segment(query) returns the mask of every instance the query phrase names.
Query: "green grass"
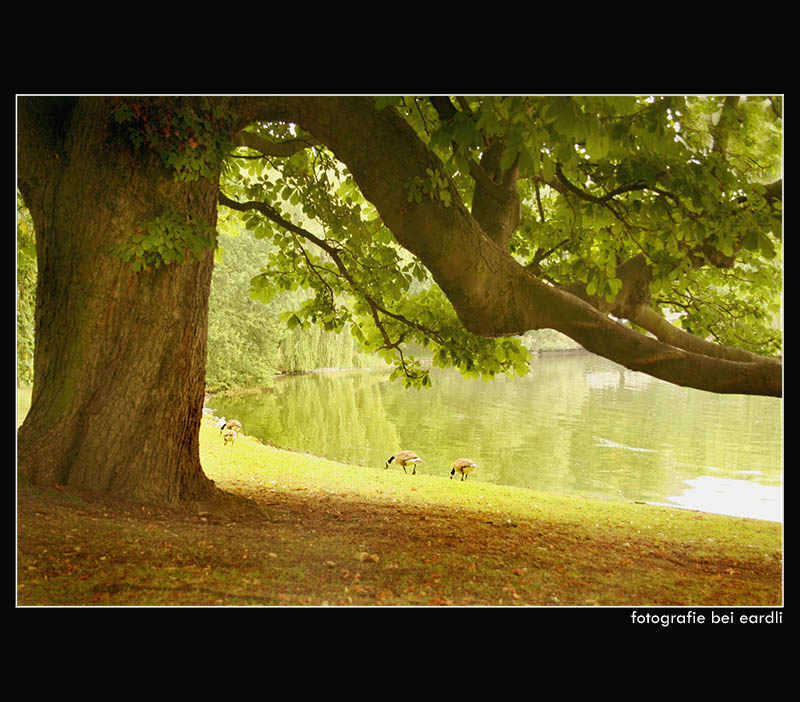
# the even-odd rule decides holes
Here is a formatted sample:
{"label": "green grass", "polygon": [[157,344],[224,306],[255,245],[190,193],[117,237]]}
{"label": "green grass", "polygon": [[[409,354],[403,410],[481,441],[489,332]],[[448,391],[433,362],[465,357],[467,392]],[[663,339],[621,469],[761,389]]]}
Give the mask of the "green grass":
{"label": "green grass", "polygon": [[[734,578],[746,567],[754,572],[763,568],[778,582],[781,527],[774,523],[637,504],[624,504],[535,492],[527,489],[451,479],[447,476],[407,475],[400,470],[346,465],[326,459],[265,446],[245,436],[232,447],[224,447],[209,424],[202,429],[203,462],[208,475],[218,483],[250,496],[267,493],[300,494],[311,505],[327,498],[366,507],[366,513],[388,508],[397,510],[398,533],[412,520],[427,519],[434,524],[443,514],[451,530],[467,547],[453,550],[453,544],[439,539],[439,549],[425,550],[438,542],[420,537],[417,549],[405,542],[395,549],[388,539],[381,542],[389,561],[419,561],[420,556],[429,556],[431,570],[439,554],[445,554],[437,575],[444,580],[449,572],[463,572],[465,563],[472,563],[490,591],[502,592],[510,571],[531,575],[531,558],[546,569],[532,589],[548,585],[555,573],[564,588],[576,590],[575,583],[583,583],[588,596],[578,602],[566,592],[553,593],[551,603],[535,598],[537,604],[561,603],[618,604],[636,602],[638,585],[644,602],[675,603],[707,602],[719,585],[737,590]],[[498,571],[488,553],[494,551],[510,565]],[[497,573],[503,582],[488,586],[487,573]],[[731,593],[718,592],[722,602],[731,603]],[[552,558],[544,558],[539,551],[554,551]],[[774,581],[772,598],[781,587]],[[730,582],[717,583],[725,575]]]}
{"label": "green grass", "polygon": [[[775,546],[774,536],[780,531],[778,524],[634,503],[627,504],[537,492],[528,489],[484,483],[474,480],[461,481],[444,476],[403,474],[402,469],[348,465],[307,454],[296,453],[264,445],[249,437],[241,437],[233,447],[224,447],[218,437],[219,433],[207,420],[201,431],[201,447],[205,472],[219,484],[242,489],[259,485],[273,486],[282,490],[334,495],[353,500],[377,500],[383,502],[400,502],[408,506],[427,507],[436,506],[448,509],[467,509],[499,522],[518,519],[535,519],[544,516],[562,523],[616,529],[648,534],[655,540],[662,538],[692,543],[701,551],[719,540],[733,544],[749,544],[769,549]],[[698,534],[697,521],[703,521],[702,533]]]}
{"label": "green grass", "polygon": [[355,466],[268,446],[246,435],[227,447],[210,418],[205,418],[199,438],[204,469],[222,490],[246,498],[262,511],[246,516],[212,512],[180,512],[19,486],[18,597],[22,605],[321,605],[474,605],[780,606],[782,599],[782,529],[780,524],[647,505],[611,503],[432,475],[410,475],[397,468]]}

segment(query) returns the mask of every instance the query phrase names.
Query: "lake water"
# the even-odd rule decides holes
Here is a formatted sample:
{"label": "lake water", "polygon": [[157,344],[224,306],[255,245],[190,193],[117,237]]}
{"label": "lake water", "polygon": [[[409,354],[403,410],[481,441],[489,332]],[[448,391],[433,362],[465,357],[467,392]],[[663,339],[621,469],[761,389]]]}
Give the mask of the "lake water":
{"label": "lake water", "polygon": [[531,374],[523,378],[499,377],[490,382],[465,379],[455,371],[432,370],[433,388],[412,391],[388,380],[388,370],[322,373],[278,379],[274,388],[234,398],[215,397],[210,403],[217,415],[240,419],[246,433],[271,444],[352,464],[382,468],[387,458],[397,450],[411,449],[424,458],[416,472],[448,476],[454,458],[469,457],[480,466],[468,480],[512,485],[550,493],[587,496],[614,501],[639,501],[764,520],[782,521],[782,403],[780,399],[716,394],[674,386],[587,353],[544,354],[533,361]]}

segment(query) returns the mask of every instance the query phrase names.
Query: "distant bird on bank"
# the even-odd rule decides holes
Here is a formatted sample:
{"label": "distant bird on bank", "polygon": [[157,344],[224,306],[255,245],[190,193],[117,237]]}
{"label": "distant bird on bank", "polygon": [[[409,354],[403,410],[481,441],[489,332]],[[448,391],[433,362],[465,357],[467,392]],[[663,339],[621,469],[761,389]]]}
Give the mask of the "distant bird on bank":
{"label": "distant bird on bank", "polygon": [[392,462],[396,462],[403,467],[404,472],[406,472],[406,464],[414,464],[412,474],[416,474],[416,464],[423,462],[413,451],[400,451],[389,458],[386,462],[384,469],[387,469]]}
{"label": "distant bird on bank", "polygon": [[216,422],[215,426],[220,428],[221,434],[227,430],[231,429],[238,433],[242,433],[242,427],[241,423],[237,420],[227,420],[223,417]]}
{"label": "distant bird on bank", "polygon": [[228,420],[224,428],[227,429],[231,429],[238,433],[242,433],[242,427],[241,423],[237,420]]}
{"label": "distant bird on bank", "polygon": [[471,459],[465,458],[459,458],[454,461],[450,476],[451,480],[456,471],[462,475],[461,481],[466,480],[467,476],[478,467]]}
{"label": "distant bird on bank", "polygon": [[238,436],[237,432],[233,429],[229,429],[231,428],[225,430],[223,435],[224,443],[227,446],[230,441],[232,446]]}

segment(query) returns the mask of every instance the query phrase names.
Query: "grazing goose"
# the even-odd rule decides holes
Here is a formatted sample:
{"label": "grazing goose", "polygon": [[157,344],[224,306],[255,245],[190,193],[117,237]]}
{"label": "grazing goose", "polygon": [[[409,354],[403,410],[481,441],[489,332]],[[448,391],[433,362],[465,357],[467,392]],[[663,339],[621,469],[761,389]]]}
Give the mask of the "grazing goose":
{"label": "grazing goose", "polygon": [[225,430],[230,429],[234,430],[238,433],[242,433],[242,427],[241,423],[237,420],[227,420],[223,417],[216,422],[215,426],[220,428],[221,435]]}
{"label": "grazing goose", "polygon": [[237,437],[237,432],[233,429],[226,429],[223,434],[224,444],[226,446],[229,442],[233,444]]}
{"label": "grazing goose", "polygon": [[451,480],[456,471],[462,474],[462,481],[466,480],[467,476],[478,467],[471,459],[465,458],[459,458],[454,461],[450,476]]}
{"label": "grazing goose", "polygon": [[228,429],[232,429],[238,433],[242,433],[242,427],[241,423],[237,420],[228,420],[223,428]]}
{"label": "grazing goose", "polygon": [[[406,464],[410,463],[413,464],[421,463],[422,459],[417,456],[413,451],[400,451],[389,458],[386,462],[384,469],[388,468],[391,463],[395,461],[403,467],[404,472],[406,472]],[[415,474],[416,470],[416,464],[414,468],[411,474]]]}

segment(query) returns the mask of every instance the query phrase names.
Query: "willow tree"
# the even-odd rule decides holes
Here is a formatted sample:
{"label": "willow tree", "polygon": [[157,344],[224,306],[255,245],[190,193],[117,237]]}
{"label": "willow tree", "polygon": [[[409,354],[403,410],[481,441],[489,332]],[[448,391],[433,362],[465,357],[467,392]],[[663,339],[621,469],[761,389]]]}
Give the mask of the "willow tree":
{"label": "willow tree", "polygon": [[[19,187],[35,223],[39,268],[32,408],[19,433],[19,466],[33,480],[175,503],[209,498],[215,489],[200,467],[197,440],[203,395],[208,299],[218,201],[259,237],[271,237],[274,251],[253,283],[252,296],[267,300],[278,291],[305,287],[316,293],[286,319],[290,326],[317,324],[333,330],[351,329],[365,351],[381,351],[407,384],[426,385],[429,377],[408,355],[411,343],[431,348],[436,364],[458,366],[465,374],[525,373],[527,354],[514,337],[530,329],[555,328],[596,354],[670,382],[716,392],[781,396],[781,342],[777,321],[781,279],[780,98],[584,97],[399,98],[270,96],[229,98],[20,98],[18,106]],[[289,215],[286,203],[302,207],[303,219]]]}

